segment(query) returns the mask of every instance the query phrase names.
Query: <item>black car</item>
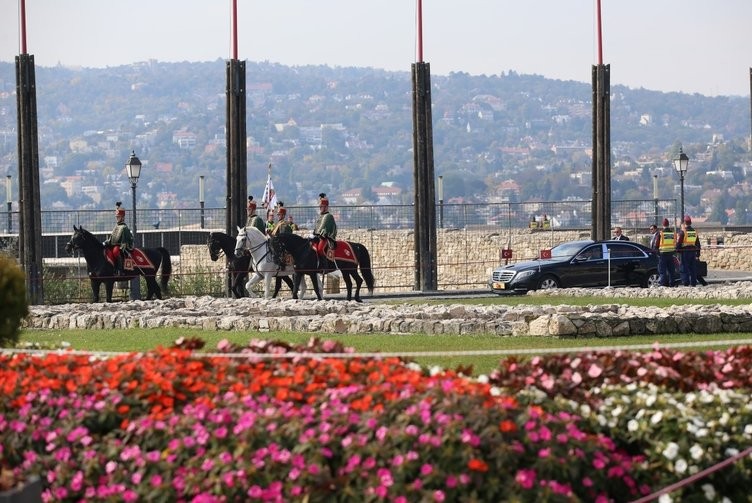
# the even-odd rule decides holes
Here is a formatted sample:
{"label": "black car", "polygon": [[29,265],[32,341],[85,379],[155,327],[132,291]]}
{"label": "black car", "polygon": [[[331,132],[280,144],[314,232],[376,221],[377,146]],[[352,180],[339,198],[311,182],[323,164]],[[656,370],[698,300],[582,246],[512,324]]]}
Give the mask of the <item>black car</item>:
{"label": "black car", "polygon": [[610,240],[603,241],[582,240],[563,243],[551,249],[551,258],[533,260],[499,267],[494,270],[488,283],[493,293],[520,292],[542,289],[576,287],[637,286],[646,287],[658,285],[658,255],[647,247],[635,242]]}

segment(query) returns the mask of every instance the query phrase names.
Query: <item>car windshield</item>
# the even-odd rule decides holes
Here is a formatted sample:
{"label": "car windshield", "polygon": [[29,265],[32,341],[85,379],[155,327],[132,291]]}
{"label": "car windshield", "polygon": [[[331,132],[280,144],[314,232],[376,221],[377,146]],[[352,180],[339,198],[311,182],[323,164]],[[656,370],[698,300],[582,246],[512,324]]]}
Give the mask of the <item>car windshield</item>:
{"label": "car windshield", "polygon": [[551,251],[552,258],[562,258],[574,256],[576,254],[583,248],[583,242],[571,242],[569,243],[565,243],[555,246]]}

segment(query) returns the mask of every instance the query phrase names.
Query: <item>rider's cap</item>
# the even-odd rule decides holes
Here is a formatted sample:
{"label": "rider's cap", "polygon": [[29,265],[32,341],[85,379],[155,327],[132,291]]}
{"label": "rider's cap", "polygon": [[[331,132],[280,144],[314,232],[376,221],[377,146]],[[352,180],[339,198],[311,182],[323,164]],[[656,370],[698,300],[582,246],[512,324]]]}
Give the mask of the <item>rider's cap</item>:
{"label": "rider's cap", "polygon": [[669,220],[666,218],[664,218],[662,222],[663,227],[668,227],[669,225]]}
{"label": "rider's cap", "polygon": [[117,203],[116,201],[116,206],[115,211],[116,217],[119,216],[125,216],[125,209],[121,206],[122,204],[119,200]]}
{"label": "rider's cap", "polygon": [[684,218],[684,223],[689,224],[693,223],[692,222],[691,217],[689,215],[685,215]]}
{"label": "rider's cap", "polygon": [[255,211],[257,206],[257,205],[253,200],[253,196],[251,195],[248,196],[247,210],[251,211]]}
{"label": "rider's cap", "polygon": [[320,206],[327,206],[329,205],[329,201],[325,193],[320,193],[319,196],[319,202]]}
{"label": "rider's cap", "polygon": [[284,217],[286,214],[286,208],[283,207],[283,203],[280,202],[278,208],[278,213],[279,217]]}

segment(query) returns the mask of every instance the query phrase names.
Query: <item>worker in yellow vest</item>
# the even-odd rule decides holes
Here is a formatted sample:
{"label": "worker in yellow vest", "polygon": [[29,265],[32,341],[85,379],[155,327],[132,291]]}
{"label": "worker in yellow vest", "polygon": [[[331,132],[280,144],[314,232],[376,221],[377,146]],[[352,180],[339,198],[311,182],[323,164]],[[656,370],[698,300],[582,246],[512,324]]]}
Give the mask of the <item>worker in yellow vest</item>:
{"label": "worker in yellow vest", "polygon": [[664,218],[662,224],[663,227],[660,232],[658,238],[658,252],[659,260],[658,265],[659,279],[661,286],[673,287],[673,278],[675,277],[674,258],[674,254],[676,249],[675,240],[675,232],[670,228],[668,219]]}
{"label": "worker in yellow vest", "polygon": [[695,263],[700,251],[700,245],[698,233],[692,226],[692,221],[690,215],[685,215],[682,227],[677,233],[676,248],[681,256],[681,278],[683,286],[697,286],[696,265]]}

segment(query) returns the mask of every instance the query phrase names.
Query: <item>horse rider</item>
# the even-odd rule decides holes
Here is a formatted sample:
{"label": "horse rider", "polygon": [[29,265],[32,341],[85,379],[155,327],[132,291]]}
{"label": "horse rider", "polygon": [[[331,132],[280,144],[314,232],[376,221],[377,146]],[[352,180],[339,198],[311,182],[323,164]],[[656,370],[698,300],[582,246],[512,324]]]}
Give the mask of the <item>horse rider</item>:
{"label": "horse rider", "polygon": [[248,198],[247,209],[247,218],[246,227],[254,227],[259,230],[262,234],[266,234],[266,225],[262,218],[256,214],[256,209],[257,207],[256,202],[253,201],[253,196],[249,194]]}
{"label": "horse rider", "polygon": [[281,234],[289,234],[293,232],[291,227],[286,218],[286,209],[283,202],[279,201],[277,210],[277,214],[278,220],[270,234],[274,236]]}
{"label": "horse rider", "polygon": [[112,248],[112,254],[115,260],[114,271],[115,276],[121,275],[123,270],[123,254],[128,255],[133,247],[133,237],[131,231],[125,223],[125,210],[122,206],[122,203],[118,201],[116,204],[115,214],[116,218],[116,224],[110,235],[104,243],[104,246]]}
{"label": "horse rider", "polygon": [[329,201],[325,193],[319,193],[319,206],[320,214],[314,226],[314,237],[313,246],[319,255],[326,258],[326,252],[328,248],[334,249],[336,245],[337,229],[336,223],[334,217],[329,211]]}
{"label": "horse rider", "polygon": [[272,208],[268,208],[267,211],[267,219],[265,225],[266,226],[265,235],[271,235],[275,225],[274,220],[274,209]]}

